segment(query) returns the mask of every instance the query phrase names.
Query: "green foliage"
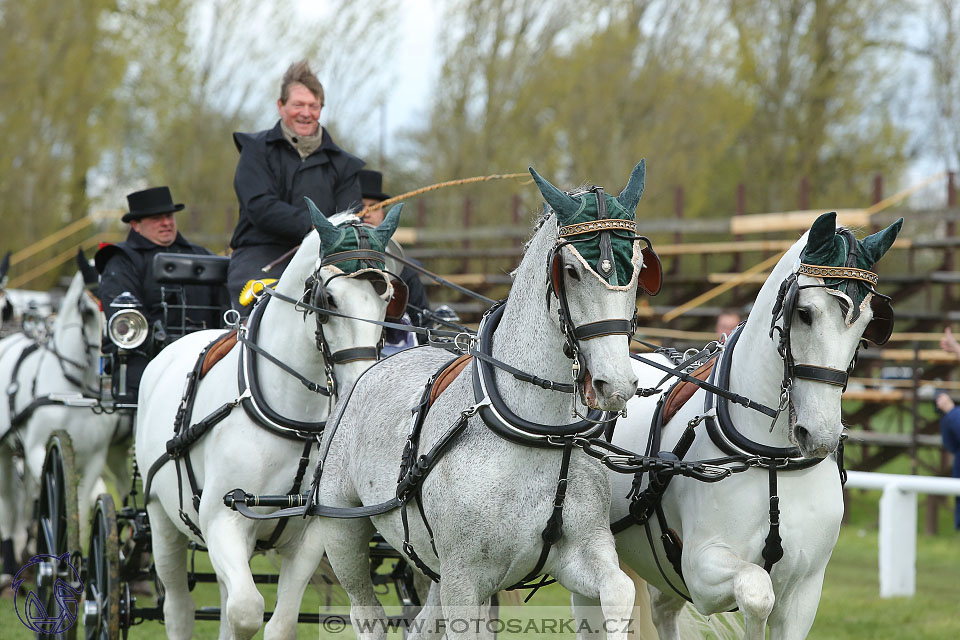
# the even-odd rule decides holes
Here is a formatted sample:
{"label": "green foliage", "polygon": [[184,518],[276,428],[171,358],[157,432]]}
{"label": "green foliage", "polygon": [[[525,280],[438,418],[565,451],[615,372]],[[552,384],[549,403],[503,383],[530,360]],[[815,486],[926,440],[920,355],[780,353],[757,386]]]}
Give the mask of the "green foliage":
{"label": "green foliage", "polygon": [[[663,214],[672,208],[675,186],[684,186],[687,217],[728,215],[733,208],[735,184],[747,182],[750,211],[794,209],[799,179],[806,176],[812,186],[812,205],[838,207],[864,203],[874,171],[895,176],[905,163],[904,132],[878,97],[888,85],[875,31],[882,35],[900,10],[900,0],[843,1],[795,0],[736,0],[728,6],[696,0],[677,2],[564,2],[545,5],[517,0],[487,0],[456,4],[446,19],[453,25],[429,125],[417,135],[424,181],[520,170],[529,163],[569,187],[581,181],[603,184],[610,192],[621,186],[625,169],[646,156],[651,178],[641,211]],[[488,222],[503,221],[504,204],[486,191],[489,204],[475,216]]]}

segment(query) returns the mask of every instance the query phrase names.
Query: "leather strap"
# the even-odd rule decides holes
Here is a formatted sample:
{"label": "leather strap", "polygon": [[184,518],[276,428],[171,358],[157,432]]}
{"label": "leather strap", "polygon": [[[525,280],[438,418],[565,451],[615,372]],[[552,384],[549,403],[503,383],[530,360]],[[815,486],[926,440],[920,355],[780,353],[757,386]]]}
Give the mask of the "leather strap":
{"label": "leather strap", "polygon": [[623,335],[632,336],[634,332],[634,322],[621,319],[607,319],[584,324],[576,327],[573,332],[576,339],[581,340],[587,340],[599,337],[611,335]]}
{"label": "leather strap", "polygon": [[806,364],[795,364],[793,370],[795,378],[805,379],[822,382],[836,386],[845,387],[847,383],[847,371],[832,368]]}

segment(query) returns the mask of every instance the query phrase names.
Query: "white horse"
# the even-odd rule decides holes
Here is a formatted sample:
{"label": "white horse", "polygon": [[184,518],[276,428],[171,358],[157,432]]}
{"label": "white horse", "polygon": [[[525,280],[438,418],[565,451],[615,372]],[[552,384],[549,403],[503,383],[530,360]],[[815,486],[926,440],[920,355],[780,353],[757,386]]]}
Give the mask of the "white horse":
{"label": "white horse", "polygon": [[[367,231],[352,225],[333,226],[311,204],[316,230],[308,234],[276,285],[277,300],[268,293],[257,305],[243,333],[257,348],[256,354],[247,346],[234,347],[197,385],[195,403],[183,426],[195,424],[218,408],[248,399],[189,447],[189,459],[202,497],[195,508],[184,457],[161,464],[148,486],[147,503],[156,571],[166,590],[163,613],[169,638],[192,637],[195,605],[187,587],[186,555],[189,541],[205,544],[221,589],[221,638],[247,638],[254,635],[263,623],[264,601],[253,581],[249,561],[260,541],[270,541],[282,558],[276,608],[264,631],[266,638],[294,638],[302,593],[322,557],[322,548],[303,536],[304,519],[290,518],[278,538],[273,535],[278,523],[249,520],[223,506],[224,495],[239,487],[261,494],[298,494],[302,487],[295,477],[307,471],[307,459],[315,461],[318,440],[332,400],[319,392],[332,374],[339,389],[348,389],[375,358],[382,328],[376,324],[310,313],[290,302],[305,298],[305,281],[309,281],[307,303],[353,317],[383,321],[393,290],[381,263],[338,262],[338,257],[367,244],[380,253],[396,228],[401,206],[393,207],[380,227]],[[185,336],[162,351],[145,369],[140,386],[135,442],[139,469],[148,470],[168,449],[186,376],[193,370],[200,352],[221,333],[206,330]],[[304,380],[319,383],[311,391],[288,371],[293,370]],[[247,388],[238,388],[238,367],[243,367]]]}
{"label": "white horse", "polygon": [[[0,537],[13,540],[13,551],[18,558],[26,545],[29,511],[37,494],[49,437],[55,430],[65,430],[72,440],[79,483],[78,491],[81,537],[85,531],[93,495],[106,462],[109,445],[117,434],[118,416],[92,412],[88,405],[98,387],[100,336],[102,317],[99,300],[88,290],[83,273],[76,273],[62,300],[49,337],[38,342],[21,334],[14,334],[0,342],[0,387],[8,391],[0,406]],[[24,482],[18,478],[14,458],[17,439],[23,444]],[[81,400],[88,406],[69,406],[57,399]],[[45,399],[52,399],[53,403],[45,404]]]}
{"label": "white horse", "polygon": [[[743,455],[753,459],[752,468],[712,484],[685,477],[674,477],[660,501],[666,528],[674,531],[683,551],[680,555],[681,578],[666,555],[659,516],[648,511],[648,527],[636,523],[615,535],[621,560],[649,582],[654,618],[661,640],[678,639],[677,619],[687,593],[698,611],[705,615],[737,608],[744,616],[746,638],[762,639],[768,623],[772,639],[804,638],[815,620],[825,568],[837,540],[843,509],[840,474],[834,453],[842,436],[841,396],[847,371],[863,337],[885,343],[893,324],[889,303],[860,280],[893,242],[902,221],[858,243],[848,231],[835,231],[835,214],[824,214],[776,265],[759,294],[748,318],[725,349],[711,380],[733,392],[781,412],[772,427],[770,416],[728,401],[710,405],[719,414],[695,425],[693,442],[683,459],[693,461]],[[657,407],[657,396],[628,402],[629,418],[618,423],[612,443],[643,454]],[[662,443],[651,452],[672,451],[691,420],[711,412],[704,403],[707,392],[700,389],[662,429]],[[766,459],[771,456],[790,467],[779,469],[775,476],[783,557],[765,572],[765,560],[776,558],[776,542],[765,552],[765,541],[771,529],[771,479]],[[633,476],[610,473],[613,495],[610,521],[627,526]],[[664,375],[662,371],[638,362],[634,367],[642,387],[656,387]],[[861,260],[824,288],[822,274],[839,274],[854,245]],[[786,371],[779,349],[782,330],[787,330],[784,352],[793,359]],[[591,600],[574,596],[575,609],[582,618]],[[671,368],[675,365],[661,355],[647,357]],[[781,391],[785,378],[791,391]]]}
{"label": "white horse", "polygon": [[[411,408],[418,406],[428,380],[453,358],[445,351],[425,346],[401,352],[372,367],[358,381],[349,400],[342,401],[324,436],[325,460],[315,498],[319,505],[336,508],[379,505],[397,494],[401,456],[413,463],[420,454],[434,459],[410,503],[408,536],[401,508],[365,519],[316,518],[331,565],[351,600],[351,617],[359,638],[383,637],[383,610],[376,597],[369,577],[368,542],[375,527],[394,548],[401,549],[428,574],[440,574],[419,617],[427,629],[435,629],[436,617],[482,619],[486,614],[484,604],[494,593],[547,572],[569,589],[601,600],[604,616],[618,622],[628,619],[634,599],[633,582],[620,570],[608,523],[609,487],[601,465],[575,448],[569,458],[569,476],[561,481],[564,453],[545,442],[542,434],[554,433],[562,444],[575,407],[584,412],[583,398],[593,408],[592,419],[601,418],[601,411],[620,412],[637,387],[630,363],[627,335],[631,333],[641,260],[636,238],[610,237],[635,228],[634,212],[643,191],[643,162],[635,168],[624,191],[616,199],[596,189],[568,196],[531,171],[552,211],[543,216],[516,272],[508,300],[485,320],[486,333],[479,347],[486,355],[545,381],[565,383],[566,394],[521,381],[500,367],[482,374],[468,365],[438,397],[406,453],[411,427]],[[448,624],[446,638],[461,638],[479,630]],[[561,528],[557,519],[558,484],[565,488]],[[474,379],[490,394],[485,401],[475,395]],[[580,420],[577,430],[593,426]]]}

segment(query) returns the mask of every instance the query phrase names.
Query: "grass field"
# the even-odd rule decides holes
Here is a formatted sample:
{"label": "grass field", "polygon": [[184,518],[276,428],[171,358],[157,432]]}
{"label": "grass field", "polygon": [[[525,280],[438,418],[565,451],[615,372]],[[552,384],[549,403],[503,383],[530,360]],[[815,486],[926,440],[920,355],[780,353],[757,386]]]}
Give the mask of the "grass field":
{"label": "grass field", "polygon": [[[917,594],[912,598],[879,599],[878,579],[877,492],[854,491],[850,503],[850,524],[843,527],[840,538],[827,570],[820,606],[810,637],[828,639],[943,640],[960,637],[960,533],[953,531],[951,513],[942,509],[938,536],[918,535],[917,573]],[[569,617],[569,594],[556,584],[541,590],[523,610],[533,619]],[[9,640],[33,637],[17,618],[12,599],[0,599],[0,637]],[[338,588],[333,588],[328,596],[310,588],[301,611],[316,612],[328,603],[332,611],[345,612],[346,598]],[[336,632],[313,625],[300,625],[299,637],[348,639],[356,637],[349,628]],[[132,638],[165,638],[163,625],[156,622],[148,622],[130,629]],[[217,606],[216,585],[199,584],[194,593],[199,606]],[[502,633],[500,638],[573,638],[572,633]],[[195,633],[196,638],[217,638],[217,622],[196,622]],[[687,623],[691,638],[736,637],[727,633],[701,632],[696,624]],[[274,568],[268,558],[258,557],[255,561],[255,571],[268,572]],[[274,585],[262,585],[262,592],[269,608],[275,596]],[[197,571],[209,570],[204,555],[197,554]],[[392,593],[383,600],[388,606],[395,603]]]}

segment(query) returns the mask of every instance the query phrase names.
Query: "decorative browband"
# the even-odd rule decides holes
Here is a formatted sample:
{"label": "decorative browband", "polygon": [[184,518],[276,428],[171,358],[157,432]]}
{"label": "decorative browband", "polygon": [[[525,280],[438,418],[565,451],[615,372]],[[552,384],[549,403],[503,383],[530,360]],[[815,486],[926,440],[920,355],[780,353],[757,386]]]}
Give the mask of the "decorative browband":
{"label": "decorative browband", "polygon": [[618,219],[602,219],[600,220],[592,221],[563,226],[559,227],[559,236],[564,237],[595,232],[605,230],[625,230],[636,234],[636,222],[632,220]]}
{"label": "decorative browband", "polygon": [[877,274],[867,270],[850,267],[840,267],[813,265],[801,263],[797,273],[800,274],[824,278],[830,278],[851,279],[863,281],[873,285],[878,285],[879,278]]}

